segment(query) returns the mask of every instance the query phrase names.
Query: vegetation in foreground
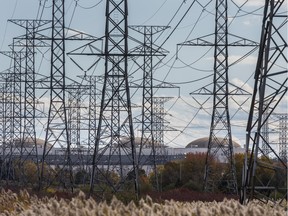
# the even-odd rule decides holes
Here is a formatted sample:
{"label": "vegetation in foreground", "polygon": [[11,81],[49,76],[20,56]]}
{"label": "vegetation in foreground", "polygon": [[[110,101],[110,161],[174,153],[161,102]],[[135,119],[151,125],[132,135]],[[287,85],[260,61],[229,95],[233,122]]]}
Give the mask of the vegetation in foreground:
{"label": "vegetation in foreground", "polygon": [[[219,163],[216,159],[211,158],[213,169],[219,171],[215,179],[219,180],[216,185],[215,190],[209,194],[203,193],[203,182],[206,154],[202,153],[188,154],[184,159],[175,161],[170,161],[163,165],[158,166],[157,179],[154,172],[147,173],[141,168],[138,173],[139,179],[140,196],[144,197],[148,194],[155,201],[160,203],[171,199],[182,202],[203,201],[210,202],[214,200],[220,202],[225,198],[238,200],[238,195],[232,195],[225,191],[225,181],[221,180],[222,176],[226,177],[224,164]],[[31,194],[35,194],[39,197],[52,197],[55,195],[61,198],[70,199],[74,195],[69,192],[72,187],[65,187],[64,183],[71,181],[69,173],[61,175],[61,179],[56,178],[53,174],[55,174],[51,168],[45,167],[46,173],[44,178],[48,183],[51,179],[55,179],[49,187],[38,192],[37,166],[31,161],[26,161],[22,165],[23,170],[18,167],[16,163],[11,172],[14,175],[4,176],[5,172],[2,172],[0,186],[10,189],[14,192],[18,193],[24,187]],[[276,194],[268,191],[266,195],[273,199],[279,199],[285,196],[286,192],[278,188],[287,188],[287,170],[279,169],[273,171],[266,169],[257,169],[258,179],[263,185],[274,185],[279,189]],[[125,204],[127,204],[136,198],[134,188],[131,184],[133,184],[133,178],[128,174],[127,180],[119,192],[112,191],[107,185],[95,185],[94,191],[97,191],[95,186],[99,186],[104,194],[93,194],[94,198],[98,201],[106,200],[106,202],[110,202],[113,196]],[[81,191],[89,193],[89,177],[91,174],[85,170],[80,169],[73,172],[73,190],[77,195],[77,191]],[[241,174],[244,158],[244,154],[236,154],[235,159],[236,173],[238,189],[238,194],[240,193],[240,189],[242,177]],[[109,172],[107,177],[115,185],[119,183],[119,175],[114,172]],[[267,162],[265,158],[261,158],[262,162]],[[271,163],[278,163],[273,159]]]}
{"label": "vegetation in foreground", "polygon": [[70,215],[68,216],[76,215],[87,216],[93,215],[102,216],[123,215],[121,216],[132,215],[138,216],[145,215],[168,215],[203,216],[209,215],[218,216],[232,215],[237,216],[252,215],[271,216],[273,215],[278,216],[287,215],[287,209],[277,205],[271,205],[272,203],[263,204],[262,202],[256,201],[251,202],[246,206],[241,205],[238,201],[225,199],[221,202],[204,202],[200,201],[186,202],[182,202],[171,200],[166,200],[165,202],[161,203],[154,202],[151,197],[147,196],[135,204],[132,200],[129,204],[125,204],[114,197],[110,203],[105,202],[97,202],[92,198],[86,198],[85,194],[80,191],[78,195],[71,199],[57,199],[56,197],[48,198],[47,197],[39,198],[36,195],[32,196],[25,190],[21,191],[17,194],[9,190],[2,189],[0,193],[0,215],[30,215],[28,216],[37,215],[49,216],[56,215]]}

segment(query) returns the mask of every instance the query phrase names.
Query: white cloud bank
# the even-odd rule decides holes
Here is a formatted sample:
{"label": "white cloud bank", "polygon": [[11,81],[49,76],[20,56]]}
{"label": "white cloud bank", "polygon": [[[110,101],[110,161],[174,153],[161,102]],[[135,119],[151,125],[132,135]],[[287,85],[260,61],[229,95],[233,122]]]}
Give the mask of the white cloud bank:
{"label": "white cloud bank", "polygon": [[[245,2],[245,6],[256,7],[264,6],[265,2],[264,0],[247,0],[249,1],[245,0],[234,0],[234,2],[240,6],[244,4]],[[286,3],[287,5],[287,0],[284,0],[284,4]],[[280,1],[282,0],[278,0]]]}

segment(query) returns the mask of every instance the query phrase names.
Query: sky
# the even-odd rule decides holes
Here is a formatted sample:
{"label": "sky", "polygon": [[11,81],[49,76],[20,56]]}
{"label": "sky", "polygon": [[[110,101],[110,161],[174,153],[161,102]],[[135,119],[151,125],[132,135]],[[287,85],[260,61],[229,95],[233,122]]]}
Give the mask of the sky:
{"label": "sky", "polygon": [[[196,47],[176,45],[187,41],[214,33],[215,1],[204,0],[198,1],[184,0],[128,0],[128,25],[139,25],[170,26],[170,28],[154,36],[155,44],[167,50],[169,54],[157,65],[154,72],[155,86],[163,81],[173,85],[178,88],[157,90],[154,96],[172,97],[165,105],[167,126],[176,130],[165,132],[164,137],[165,144],[172,147],[185,147],[189,142],[202,137],[208,137],[211,120],[212,106],[212,98],[195,95],[193,97],[189,94],[207,85],[212,89],[213,76],[213,47]],[[51,19],[51,0],[12,0],[6,1],[2,0],[0,10],[0,43],[1,51],[9,50],[8,45],[12,43],[12,38],[25,34],[24,29],[6,20],[11,19]],[[263,7],[263,0],[233,0],[228,3],[228,33],[259,42],[260,38]],[[103,37],[105,26],[105,0],[66,0],[66,26],[99,37]],[[229,97],[229,110],[231,118],[232,138],[243,146],[245,142],[246,127],[250,105],[250,96],[242,96]],[[256,66],[258,50],[256,50],[250,55],[229,68],[229,82],[252,93],[254,80],[253,76]],[[38,50],[37,70],[46,75],[49,73],[49,56],[46,49]],[[238,60],[254,48],[248,47],[234,47],[229,49],[229,65]],[[67,76],[71,79],[84,74],[67,55]],[[79,58],[79,64],[85,71],[96,59]],[[8,58],[2,55],[0,59],[0,70],[3,71],[8,68],[11,62]],[[132,102],[141,106],[141,91],[131,90],[133,95]],[[84,44],[78,43],[67,43],[66,48],[67,53]],[[88,71],[99,75],[103,73],[103,64],[96,69],[92,68],[95,72]],[[129,34],[142,41],[142,36],[130,30]],[[133,73],[132,81],[140,78],[140,73]],[[136,136],[140,136],[139,126],[134,126]],[[140,112],[139,108],[135,108],[132,115],[137,116]],[[286,108],[284,103],[277,112],[284,112]],[[42,137],[44,132],[41,130],[37,132],[37,136]],[[135,70],[135,65],[130,63],[131,71]],[[42,97],[44,104],[48,101],[48,97]],[[234,36],[229,36],[228,40],[235,40]],[[213,36],[208,39],[213,43]],[[40,120],[39,124],[46,124]],[[278,126],[274,123],[273,127]]]}

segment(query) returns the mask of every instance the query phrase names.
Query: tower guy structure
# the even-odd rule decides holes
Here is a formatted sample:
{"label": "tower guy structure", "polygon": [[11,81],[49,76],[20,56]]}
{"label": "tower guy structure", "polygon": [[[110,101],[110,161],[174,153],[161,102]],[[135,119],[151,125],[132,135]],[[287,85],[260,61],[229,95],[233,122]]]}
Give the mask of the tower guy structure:
{"label": "tower guy structure", "polygon": [[[105,48],[104,52],[105,60],[105,70],[98,127],[92,165],[92,173],[90,185],[90,192],[96,190],[104,193],[108,186],[114,193],[133,188],[137,198],[138,196],[138,175],[134,133],[132,121],[131,100],[128,79],[128,4],[128,0],[106,0],[106,15],[105,38]],[[106,161],[105,167],[99,166],[99,161]],[[125,160],[127,160],[133,165],[125,167]],[[113,179],[113,173],[119,174],[119,179]]]}
{"label": "tower guy structure", "polygon": [[[254,79],[254,89],[247,126],[245,158],[243,173],[241,196],[241,203],[247,203],[253,199],[270,200],[276,200],[276,194],[278,199],[287,200],[287,163],[281,155],[283,153],[278,154],[271,145],[270,141],[263,133],[265,125],[272,117],[274,113],[281,112],[281,107],[287,111],[287,105],[284,101],[287,97],[287,67],[288,63],[287,56],[287,8],[285,0],[276,1],[272,0],[265,1],[260,46]],[[265,180],[261,179],[259,175],[259,170],[266,173]],[[267,145],[260,145],[264,143]]]}
{"label": "tower guy structure", "polygon": [[[250,46],[255,48],[257,43],[247,39],[234,35],[228,33],[228,5],[227,0],[216,0],[215,25],[215,33],[208,35],[179,44],[181,46],[214,46],[214,62],[213,91],[207,88],[208,85],[189,94],[192,95],[206,95],[213,96],[213,106],[208,145],[208,149],[206,157],[204,183],[204,190],[210,192],[218,190],[228,193],[237,194],[238,188],[237,190],[236,172],[234,158],[229,109],[229,97],[233,95],[249,95],[248,92],[238,87],[234,86],[235,90],[229,92],[229,85],[232,86],[229,82],[228,71],[229,66],[228,59],[228,46],[238,47]],[[212,167],[213,158],[221,151],[225,157],[225,166],[222,171],[226,174],[222,175]],[[209,36],[213,35],[214,42],[209,42]],[[228,36],[233,40],[228,41]]]}

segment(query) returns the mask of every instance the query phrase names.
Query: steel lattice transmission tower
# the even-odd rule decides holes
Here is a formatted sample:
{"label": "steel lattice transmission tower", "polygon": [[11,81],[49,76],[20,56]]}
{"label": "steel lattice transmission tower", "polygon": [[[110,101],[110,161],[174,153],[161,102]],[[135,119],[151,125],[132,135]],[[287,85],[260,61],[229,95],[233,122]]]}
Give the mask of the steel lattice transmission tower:
{"label": "steel lattice transmission tower", "polygon": [[[153,89],[153,74],[155,66],[159,63],[152,60],[156,57],[165,57],[166,53],[161,49],[154,44],[153,36],[158,33],[162,32],[170,26],[129,26],[129,28],[143,35],[144,37],[144,41],[142,50],[143,54],[143,65],[140,66],[143,71],[143,78],[142,89],[143,87],[142,96],[142,118],[141,123],[142,127],[141,132],[141,143],[139,147],[138,160],[138,165],[141,166],[141,162],[146,163],[143,161],[142,148],[151,148],[151,153],[148,159],[152,157],[152,160],[151,160],[155,176],[158,177],[156,163],[156,151],[155,147],[156,143],[154,138],[153,125]],[[156,180],[156,189],[159,190],[158,180]]]}
{"label": "steel lattice transmission tower", "polygon": [[[204,187],[204,191],[213,191],[215,187],[215,171],[212,167],[211,161],[209,160],[211,156],[215,156],[218,151],[223,151],[229,164],[227,176],[222,180],[226,181],[227,186],[226,187],[228,192],[237,193],[237,188],[236,171],[234,161],[234,156],[231,132],[230,117],[228,106],[228,45],[227,8],[227,0],[216,0],[216,14],[215,39],[214,60],[214,77],[213,79],[214,83],[213,92],[213,110],[208,145],[208,149],[205,166]],[[220,133],[224,139],[219,139]],[[219,183],[216,179],[216,184],[220,184]]]}
{"label": "steel lattice transmission tower", "polygon": [[[38,180],[40,174],[39,170],[37,145],[36,140],[36,132],[35,128],[36,118],[36,107],[37,103],[36,99],[35,90],[36,82],[35,78],[36,74],[35,69],[35,55],[37,47],[48,46],[41,41],[37,44],[36,32],[40,30],[52,21],[48,20],[24,20],[20,19],[14,20],[9,20],[9,21],[25,29],[26,31],[25,35],[18,37],[13,39],[13,45],[14,49],[18,46],[25,54],[25,63],[24,67],[25,69],[24,73],[18,75],[21,77],[20,82],[23,82],[24,89],[23,92],[23,117],[18,121],[22,121],[23,129],[21,129],[21,137],[17,142],[20,147],[20,151],[19,168],[21,176],[20,177],[20,181],[23,182],[27,181],[27,171],[25,168],[25,164],[28,160],[32,160],[36,163],[37,169],[36,175]],[[26,146],[29,142],[30,147]]]}
{"label": "steel lattice transmission tower", "polygon": [[284,114],[279,114],[277,115],[279,120],[279,157],[285,161],[287,161],[288,157],[288,114],[286,113],[282,113]]}
{"label": "steel lattice transmission tower", "polygon": [[164,104],[173,98],[169,97],[153,97],[153,110],[154,110],[152,118],[153,118],[152,125],[155,143],[156,143],[155,147],[156,155],[160,155],[164,156],[165,155],[164,150],[165,150],[164,141],[164,131],[168,131],[167,125],[164,119],[165,115],[167,115],[167,113],[164,108]]}
{"label": "steel lattice transmission tower", "polygon": [[[258,44],[251,40],[228,33],[228,7],[227,0],[216,0],[215,27],[215,33],[198,38],[177,45],[184,46],[214,46],[214,65],[213,90],[208,89],[208,85],[189,94],[192,95],[213,95],[213,107],[207,153],[205,167],[204,186],[204,190],[210,192],[215,191],[215,189],[219,189],[224,192],[238,194],[236,176],[236,172],[234,158],[234,153],[232,140],[228,98],[233,95],[250,95],[248,92],[230,83],[229,84],[228,71],[229,66],[228,61],[228,47],[254,47],[254,51],[256,49]],[[214,170],[212,165],[213,161],[212,158],[214,158],[221,152],[225,157],[225,162],[226,166],[222,170],[227,174],[223,175],[216,170]],[[210,42],[209,37],[213,35],[214,43]],[[234,90],[229,92],[229,86],[233,86]]]}
{"label": "steel lattice transmission tower", "polygon": [[[73,188],[73,177],[71,160],[70,141],[68,130],[67,111],[65,101],[65,80],[66,76],[65,71],[65,35],[64,31],[65,27],[64,11],[64,0],[53,0],[52,11],[52,27],[51,50],[51,60],[50,83],[50,100],[46,135],[42,158],[41,174],[39,188],[41,189],[45,183],[49,186],[55,179],[64,187]],[[44,178],[47,172],[44,161],[49,165],[49,161],[46,159],[52,147],[57,147],[55,146],[63,148],[64,157],[65,164],[57,170],[54,169],[54,176],[50,176],[51,179]]]}
{"label": "steel lattice transmission tower", "polygon": [[[287,6],[285,0],[267,0],[265,2],[259,52],[254,79],[254,89],[247,126],[246,145],[241,196],[241,202],[246,203],[253,199],[270,200],[276,200],[275,194],[282,195],[282,200],[287,199],[287,161],[284,161],[271,145],[270,140],[265,140],[266,136],[263,133],[266,122],[273,117],[273,113],[281,112],[280,108],[282,103],[287,111],[287,104],[283,103],[287,97],[287,67],[288,63],[287,56]],[[261,178],[260,173],[265,173],[265,179]],[[261,143],[266,143],[264,150]],[[268,152],[266,148],[270,148]]]}
{"label": "steel lattice transmission tower", "polygon": [[269,126],[269,120],[268,116],[269,114],[267,109],[263,114],[263,118],[268,120],[264,123],[264,124],[262,128],[262,133],[263,137],[262,144],[262,150],[266,156],[267,155],[268,155],[270,151],[269,145],[266,144],[269,143],[269,133],[270,135]]}
{"label": "steel lattice transmission tower", "polygon": [[16,145],[16,141],[20,142],[22,133],[22,100],[23,94],[21,86],[22,86],[22,81],[21,77],[24,58],[25,53],[22,51],[15,51],[13,44],[12,47],[12,51],[0,52],[3,54],[11,58],[13,62],[13,68],[6,71],[6,73],[1,73],[4,82],[3,97],[3,128],[2,152],[1,179],[10,180],[14,180],[15,178],[14,174],[13,155],[17,154],[19,155],[21,151],[21,146]]}
{"label": "steel lattice transmission tower", "polygon": [[[93,158],[93,166],[91,179],[90,192],[92,193],[94,188],[94,184],[97,184],[99,190],[104,192],[107,187],[111,188],[115,193],[131,187],[131,183],[133,185],[137,198],[138,196],[138,176],[135,145],[135,140],[133,128],[131,107],[130,92],[128,81],[128,27],[127,23],[128,11],[128,4],[127,0],[106,0],[106,16],[105,39],[105,72],[100,111],[99,120],[97,131],[96,143]],[[100,167],[98,162],[104,159],[107,154],[107,166],[103,168]],[[111,178],[111,174],[116,172],[120,179],[116,181]],[[131,167],[124,167],[124,160],[129,160],[132,165]],[[106,186],[102,188],[101,181]]]}
{"label": "steel lattice transmission tower", "polygon": [[68,102],[68,106],[66,106],[67,110],[68,120],[68,127],[70,143],[71,159],[73,156],[73,166],[77,167],[78,171],[83,170],[85,170],[84,159],[84,154],[81,143],[81,135],[84,130],[87,130],[87,127],[84,127],[83,121],[84,119],[82,115],[83,109],[87,108],[83,105],[83,96],[88,93],[87,92],[88,89],[87,86],[75,82],[76,83],[66,86]]}

